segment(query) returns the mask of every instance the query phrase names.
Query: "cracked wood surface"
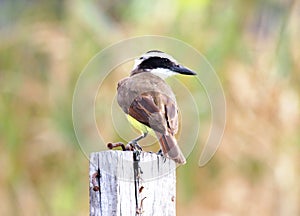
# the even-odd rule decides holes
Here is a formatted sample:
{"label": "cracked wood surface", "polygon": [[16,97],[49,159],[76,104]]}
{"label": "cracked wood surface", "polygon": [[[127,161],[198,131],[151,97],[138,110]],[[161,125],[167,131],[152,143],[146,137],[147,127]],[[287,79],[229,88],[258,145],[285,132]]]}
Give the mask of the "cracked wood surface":
{"label": "cracked wood surface", "polygon": [[176,164],[171,160],[165,158],[154,153],[142,152],[138,156],[138,161],[134,161],[134,152],[130,151],[117,151],[112,150],[107,151],[91,153],[90,158],[90,216],[97,216],[141,215],[146,216],[176,216],[175,206],[176,198],[176,178],[175,174]]}

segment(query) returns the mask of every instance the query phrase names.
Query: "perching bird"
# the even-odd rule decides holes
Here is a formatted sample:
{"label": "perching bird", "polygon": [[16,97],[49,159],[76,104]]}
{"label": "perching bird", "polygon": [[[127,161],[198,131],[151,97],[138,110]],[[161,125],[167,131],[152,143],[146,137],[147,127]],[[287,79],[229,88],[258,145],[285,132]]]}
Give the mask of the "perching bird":
{"label": "perching bird", "polygon": [[148,133],[150,128],[154,131],[159,141],[162,152],[164,156],[173,159],[177,164],[183,164],[187,162],[178,145],[175,136],[178,130],[178,109],[175,96],[171,88],[164,80],[166,77],[178,74],[191,75],[196,75],[196,73],[181,65],[171,56],[163,52],[155,50],[152,50],[142,55],[140,58],[136,59],[133,69],[130,74],[130,76],[119,81],[117,89],[117,99],[118,103],[122,109],[128,116],[129,121],[144,134],[130,142],[136,144],[141,139],[145,137]]}

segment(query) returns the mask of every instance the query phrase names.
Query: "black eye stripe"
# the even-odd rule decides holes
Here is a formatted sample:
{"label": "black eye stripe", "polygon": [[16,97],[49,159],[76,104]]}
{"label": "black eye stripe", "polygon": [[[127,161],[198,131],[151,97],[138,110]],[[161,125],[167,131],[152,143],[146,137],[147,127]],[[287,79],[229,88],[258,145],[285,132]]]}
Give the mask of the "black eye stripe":
{"label": "black eye stripe", "polygon": [[174,63],[170,61],[170,60],[166,58],[155,57],[151,57],[145,60],[139,65],[139,69],[148,69],[163,68],[170,69],[174,64]]}

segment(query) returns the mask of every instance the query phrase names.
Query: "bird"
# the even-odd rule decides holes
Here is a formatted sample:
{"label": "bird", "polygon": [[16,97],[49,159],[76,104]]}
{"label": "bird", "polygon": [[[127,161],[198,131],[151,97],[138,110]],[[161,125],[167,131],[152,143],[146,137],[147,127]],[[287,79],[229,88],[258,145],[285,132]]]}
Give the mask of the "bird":
{"label": "bird", "polygon": [[159,50],[150,50],[139,57],[135,60],[133,68],[129,76],[119,81],[117,87],[117,102],[121,108],[126,114],[130,123],[141,131],[142,135],[129,142],[135,146],[141,148],[137,143],[139,141],[147,136],[150,131],[154,131],[160,145],[160,152],[164,157],[172,159],[178,164],[186,164],[186,159],[179,147],[175,135],[178,130],[178,107],[175,95],[170,87],[165,81],[166,78],[177,74],[188,75],[195,75],[197,73],[179,63],[170,55]]}

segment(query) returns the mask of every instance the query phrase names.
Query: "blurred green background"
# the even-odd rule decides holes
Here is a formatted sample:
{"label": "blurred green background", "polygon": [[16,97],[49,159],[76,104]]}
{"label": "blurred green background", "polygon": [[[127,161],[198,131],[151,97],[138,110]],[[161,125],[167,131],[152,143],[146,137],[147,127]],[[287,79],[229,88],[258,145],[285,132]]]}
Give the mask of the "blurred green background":
{"label": "blurred green background", "polygon": [[[175,37],[188,43],[205,55],[217,72],[223,85],[227,102],[227,124],[222,144],[214,158],[204,168],[197,165],[200,153],[200,147],[194,150],[187,165],[178,169],[177,196],[177,215],[209,215],[217,216],[246,215],[287,216],[300,215],[300,119],[299,115],[300,67],[300,1],[281,0],[249,1],[228,0],[224,1],[196,0],[186,0],[144,1],[132,0],[92,1],[68,0],[36,1],[0,0],[0,201],[0,215],[88,215],[89,210],[88,197],[88,161],[79,149],[73,130],[71,111],[72,96],[78,76],[91,57],[106,46],[128,37],[154,34]],[[115,91],[115,86],[111,85],[111,91]]]}

